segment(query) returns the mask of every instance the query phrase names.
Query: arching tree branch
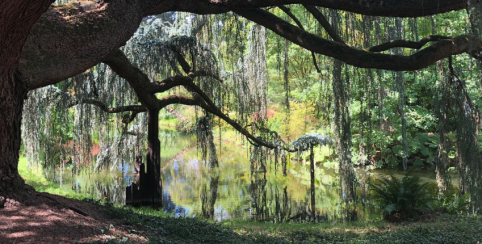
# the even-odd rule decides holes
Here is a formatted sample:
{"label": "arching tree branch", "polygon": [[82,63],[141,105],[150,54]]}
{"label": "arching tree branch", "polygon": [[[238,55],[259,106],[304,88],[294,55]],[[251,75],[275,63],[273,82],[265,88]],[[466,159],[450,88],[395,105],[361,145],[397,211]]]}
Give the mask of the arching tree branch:
{"label": "arching tree branch", "polygon": [[[127,81],[135,91],[140,101],[147,108],[161,109],[169,105],[174,104],[195,105],[200,107],[224,120],[235,129],[252,140],[261,145],[271,148],[276,148],[276,146],[264,141],[260,140],[251,134],[240,125],[223,113],[201,89],[193,83],[191,77],[180,76],[176,76],[168,78],[157,84],[151,83],[148,77],[140,70],[131,64],[122,51],[118,50],[110,56],[104,62],[112,68],[116,73]],[[153,91],[159,91],[168,87],[180,86],[178,85],[183,85],[191,91],[195,97],[191,98],[180,95],[169,95],[158,100]],[[148,106],[145,102],[149,103]]]}
{"label": "arching tree branch", "polygon": [[116,51],[106,58],[103,62],[109,66],[114,72],[127,81],[134,90],[140,102],[149,109],[160,109],[156,106],[159,106],[157,97],[151,91],[159,87],[152,83],[151,83],[150,79],[139,69],[130,63],[130,62],[123,52],[118,49]]}
{"label": "arching tree branch", "polygon": [[192,98],[184,95],[169,95],[159,99],[159,106],[161,109],[167,106],[174,104],[178,104],[189,105],[194,106],[192,105],[201,106],[202,103],[201,100]]}
{"label": "arching tree branch", "polygon": [[47,86],[79,74],[103,60],[115,50],[124,45],[129,38],[135,33],[143,17],[173,11],[183,11],[201,14],[216,14],[262,7],[277,6],[288,4],[304,4],[349,11],[367,15],[410,17],[416,17],[437,14],[455,10],[462,10],[467,8],[467,0],[461,0],[335,0],[254,0],[250,1],[238,0],[186,0],[170,1],[158,0],[128,1],[124,0],[114,1],[98,0],[100,1],[81,1],[91,4],[94,8],[84,8],[82,4],[68,5],[68,11],[62,10],[62,5],[55,7],[51,6],[42,16],[33,27],[23,49],[19,67],[23,77],[29,79],[31,89]]}
{"label": "arching tree branch", "polygon": [[192,80],[191,78],[186,76],[177,75],[175,76],[169,77],[161,81],[152,84],[154,84],[154,85],[151,91],[151,92],[156,93],[161,93],[178,86],[183,86],[187,84]]}
{"label": "arching tree branch", "polygon": [[292,13],[290,9],[282,5],[278,6],[278,8],[279,8],[284,12],[296,23],[298,27],[304,30],[304,28],[302,24],[296,16]]}
{"label": "arching tree branch", "polygon": [[409,56],[393,55],[369,52],[331,41],[322,38],[302,30],[299,28],[290,24],[265,10],[253,9],[251,10],[240,10],[235,12],[244,17],[266,27],[281,36],[307,49],[323,55],[332,57],[354,66],[364,68],[372,68],[399,71],[417,70],[429,66],[437,61],[450,56],[468,52],[472,54],[479,53],[482,47],[482,40],[479,38],[465,35],[445,40],[441,40],[428,47],[421,50]]}
{"label": "arching tree branch", "polygon": [[188,74],[193,71],[191,67],[180,53],[176,51],[174,51],[176,54],[176,58],[181,66],[183,70],[186,74]]}
{"label": "arching tree branch", "polygon": [[435,42],[437,41],[451,39],[448,37],[436,35],[432,35],[423,38],[419,41],[417,42],[415,41],[397,40],[392,41],[368,48],[367,51],[374,52],[380,52],[388,50],[392,48],[404,47],[406,48],[419,49],[429,42]]}
{"label": "arching tree branch", "polygon": [[144,112],[147,112],[147,108],[145,106],[139,105],[130,105],[110,108],[103,102],[98,100],[92,99],[85,99],[81,100],[76,100],[66,106],[68,107],[72,107],[81,104],[90,104],[100,108],[103,111],[107,113],[114,113],[129,112],[133,112],[129,115],[125,114],[123,119],[122,122],[126,124],[130,123],[136,118],[137,114]]}
{"label": "arching tree branch", "polygon": [[328,8],[348,11],[365,15],[383,16],[390,17],[420,17],[443,13],[455,10],[467,9],[467,0],[379,0],[252,0],[248,1],[244,0],[202,0],[200,1],[227,8],[236,11],[242,9],[249,9],[266,7],[293,4],[305,4]]}
{"label": "arching tree branch", "polygon": [[122,121],[124,124],[128,124],[130,123],[136,118],[137,114],[138,114],[142,112],[133,111],[131,114],[126,116],[126,114],[124,117]]}
{"label": "arching tree branch", "polygon": [[81,100],[78,100],[71,103],[67,106],[70,107],[75,106],[81,104],[89,104],[94,105],[98,107],[103,111],[109,113],[118,113],[130,111],[131,112],[138,112],[136,113],[142,112],[146,112],[147,110],[146,106],[140,105],[131,105],[116,107],[109,107],[108,105],[101,101],[93,99],[85,99]]}
{"label": "arching tree branch", "polygon": [[[204,70],[197,70],[196,71],[194,63],[193,66],[195,68],[192,68],[186,60],[184,56],[174,48],[171,48],[172,51],[176,53],[176,58],[181,66],[184,72],[192,79],[203,76],[210,77],[211,77],[221,82],[223,82],[222,81],[218,75],[212,73],[212,72]],[[193,58],[192,62],[195,63],[195,58],[193,53],[190,54],[194,57]]]}
{"label": "arching tree branch", "polygon": [[272,149],[278,148],[278,145],[275,145],[269,142],[264,141],[253,135],[242,126],[238,123],[230,118],[220,110],[208,96],[197,86],[191,82],[188,86],[202,98],[205,103],[199,101],[198,105],[210,113],[217,116],[222,119],[229,124],[235,129],[239,132],[244,135],[251,140],[262,146]]}
{"label": "arching tree branch", "polygon": [[209,71],[202,70],[200,71],[195,71],[192,73],[192,77],[193,79],[197,77],[211,77],[218,81],[222,83],[223,81],[218,75],[214,74],[213,73]]}

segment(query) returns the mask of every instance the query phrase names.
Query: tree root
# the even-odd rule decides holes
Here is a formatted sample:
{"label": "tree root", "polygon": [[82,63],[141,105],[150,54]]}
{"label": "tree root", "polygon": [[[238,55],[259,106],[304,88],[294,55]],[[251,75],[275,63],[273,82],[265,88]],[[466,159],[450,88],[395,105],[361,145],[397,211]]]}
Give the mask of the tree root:
{"label": "tree root", "polygon": [[55,202],[59,205],[67,209],[69,209],[81,215],[85,216],[89,216],[88,214],[81,210],[75,207],[69,206],[60,202],[56,199],[50,196],[46,195],[42,195],[38,194],[41,196],[49,199]]}

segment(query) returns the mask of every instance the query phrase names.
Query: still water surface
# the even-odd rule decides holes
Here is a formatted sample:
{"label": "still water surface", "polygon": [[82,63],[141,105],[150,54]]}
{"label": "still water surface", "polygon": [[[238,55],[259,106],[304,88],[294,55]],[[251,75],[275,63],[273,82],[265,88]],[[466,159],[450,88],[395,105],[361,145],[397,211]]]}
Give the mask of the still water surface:
{"label": "still water surface", "polygon": [[[232,143],[226,142],[218,152],[219,170],[210,173],[196,146],[196,141],[193,137],[181,135],[175,132],[162,132],[161,138],[161,162],[163,186],[163,202],[164,210],[177,216],[191,217],[200,216],[220,221],[226,219],[256,220],[269,221],[285,221],[295,216],[302,217],[306,212],[310,212],[310,190],[309,163],[302,160],[292,160],[288,174],[284,177],[279,166],[277,172],[272,165],[266,174],[252,169],[247,152]],[[134,180],[133,162],[124,162],[124,164],[95,172],[85,168],[80,174],[72,176],[69,170],[65,170],[62,174],[51,172],[47,173],[48,178],[59,183],[64,187],[72,189],[80,193],[86,193],[95,199],[101,199],[106,197],[114,203],[125,204],[125,187]],[[316,209],[318,221],[331,221],[342,218],[343,208],[336,163],[331,164],[319,165],[315,168],[316,188]],[[375,219],[380,218],[380,211],[371,204],[366,204],[364,208],[361,204],[357,208],[357,219],[362,220]],[[434,169],[413,168],[410,175],[418,175],[424,181],[435,182]],[[366,175],[373,178],[382,175],[393,174],[397,176],[403,176],[403,172],[397,169],[385,170],[369,170]],[[357,176],[361,179],[363,171],[357,168]]]}

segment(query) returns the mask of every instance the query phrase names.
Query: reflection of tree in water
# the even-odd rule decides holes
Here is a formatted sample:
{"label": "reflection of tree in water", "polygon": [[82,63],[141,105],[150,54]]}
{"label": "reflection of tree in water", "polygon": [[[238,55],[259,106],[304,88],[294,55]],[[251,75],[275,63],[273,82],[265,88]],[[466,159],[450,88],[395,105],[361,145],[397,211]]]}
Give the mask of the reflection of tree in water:
{"label": "reflection of tree in water", "polygon": [[251,196],[251,218],[257,221],[267,221],[282,222],[289,221],[293,209],[291,197],[288,194],[287,186],[281,186],[275,181],[273,182],[266,179],[266,175],[264,172],[255,170],[251,172],[251,181],[249,187],[249,192]]}
{"label": "reflection of tree in water", "polygon": [[[215,146],[213,137],[212,128],[213,127],[211,121],[209,117],[205,116],[198,119],[197,126],[197,131],[198,147],[200,147],[202,155],[202,158],[204,162],[209,164],[209,169],[218,168],[219,165]],[[209,160],[207,157],[209,154]]]}
{"label": "reflection of tree in water", "polygon": [[167,194],[163,194],[162,201],[162,205],[165,212],[173,214],[177,217],[183,217],[187,216],[187,212],[188,212],[183,206],[179,205],[177,205],[172,201],[171,196],[172,195]]}
{"label": "reflection of tree in water", "polygon": [[260,221],[268,220],[269,216],[269,210],[267,206],[267,197],[266,184],[267,182],[265,172],[252,170],[257,167],[263,167],[261,166],[254,166],[252,161],[251,179],[251,183],[249,187],[249,191],[251,195],[252,199],[251,204],[251,214],[253,219]]}
{"label": "reflection of tree in water", "polygon": [[[275,202],[275,212],[274,221],[277,222],[283,222],[288,220],[291,214],[291,200],[288,196],[287,190],[287,186],[283,187],[282,193],[279,193],[278,188],[278,186],[275,186],[275,192],[274,196]],[[281,200],[280,202],[280,198],[281,196]]]}
{"label": "reflection of tree in water", "polygon": [[[215,174],[211,174],[209,182],[207,181],[203,184],[202,193],[201,191],[202,211],[203,217],[211,219],[214,219],[214,207],[217,197],[218,190],[218,185],[219,175]],[[209,185],[209,190],[208,187],[208,183]]]}
{"label": "reflection of tree in water", "polygon": [[104,183],[106,182],[100,181],[95,181],[93,185],[94,188],[95,186],[95,191],[100,198],[98,199],[106,198],[113,203],[124,204],[125,189],[125,185],[123,183],[123,178],[121,177],[113,176],[113,181],[109,184]]}
{"label": "reflection of tree in water", "polygon": [[[251,196],[251,206],[250,210],[252,219],[259,221],[269,221],[282,222],[288,220],[292,210],[291,201],[288,195],[287,186],[280,186],[277,180],[277,176],[272,177],[267,181],[267,163],[268,159],[267,155],[269,155],[268,149],[258,146],[254,146],[250,159],[250,168],[251,172],[250,183],[248,189]],[[275,172],[271,172],[276,175],[276,159],[275,162]],[[274,155],[275,159],[279,156],[285,156],[283,155]],[[286,172],[285,168],[283,168],[283,172]],[[286,177],[281,175],[278,177]]]}
{"label": "reflection of tree in water", "polygon": [[251,214],[252,218],[258,221],[263,221],[268,220],[269,216],[269,208],[267,207],[266,176],[266,155],[268,155],[267,149],[263,147],[259,146],[254,146],[250,159],[250,167],[251,173],[249,189],[250,194],[252,199],[251,202]]}
{"label": "reflection of tree in water", "polygon": [[[214,206],[217,198],[218,190],[218,185],[219,175],[218,171],[219,165],[215,146],[213,137],[211,120],[207,117],[201,117],[198,121],[197,126],[198,140],[198,144],[201,148],[203,161],[206,162],[206,158],[209,172],[209,184],[206,180],[203,184],[200,198],[202,203],[202,213],[203,217],[207,218],[214,219]],[[208,183],[209,185],[209,192],[208,189]],[[209,159],[207,156],[208,153]]]}

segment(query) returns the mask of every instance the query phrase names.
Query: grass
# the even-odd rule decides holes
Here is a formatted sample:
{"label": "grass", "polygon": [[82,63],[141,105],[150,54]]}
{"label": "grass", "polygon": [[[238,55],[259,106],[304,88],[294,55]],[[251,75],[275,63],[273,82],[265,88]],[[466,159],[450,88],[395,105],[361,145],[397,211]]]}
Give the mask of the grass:
{"label": "grass", "polygon": [[176,128],[176,124],[177,124],[179,120],[176,118],[165,118],[159,121],[159,123],[160,129],[165,130],[173,131],[177,131]]}
{"label": "grass", "polygon": [[33,187],[36,191],[41,192],[46,192],[52,194],[64,196],[66,197],[80,200],[91,196],[87,194],[81,194],[74,191],[70,189],[60,187],[60,185],[56,183],[51,182],[46,179],[42,172],[42,168],[40,165],[36,166],[33,166],[29,168],[27,166],[27,160],[25,156],[20,156],[18,167],[19,173],[25,181],[25,183]]}
{"label": "grass", "polygon": [[434,222],[422,223],[417,222],[393,224],[380,221],[370,222],[355,222],[347,224],[340,223],[308,224],[283,223],[279,224],[239,221],[226,221],[219,223],[196,218],[176,218],[152,211],[141,213],[137,210],[126,207],[119,207],[111,206],[111,213],[116,217],[121,217],[145,229],[146,233],[150,233],[150,242],[155,243],[477,243],[482,240],[482,219],[478,217],[472,217],[449,215],[443,215],[436,218]]}
{"label": "grass", "polygon": [[[241,221],[224,221],[219,223],[199,218],[176,218],[168,214],[148,208],[137,208],[114,205],[108,202],[88,200],[105,206],[110,217],[123,219],[133,224],[132,232],[148,236],[151,243],[302,243],[451,243],[480,243],[482,239],[482,218],[478,216],[446,215],[441,215],[426,222],[405,222],[394,224],[381,221],[341,223],[304,224],[292,223],[280,223],[276,224],[263,222]],[[72,198],[81,199],[86,197],[71,190],[62,188],[58,185],[47,181],[43,175],[40,169],[28,170],[26,166],[26,158],[21,158],[19,165],[20,174],[24,177],[26,183],[32,186],[38,191],[43,191]]]}

